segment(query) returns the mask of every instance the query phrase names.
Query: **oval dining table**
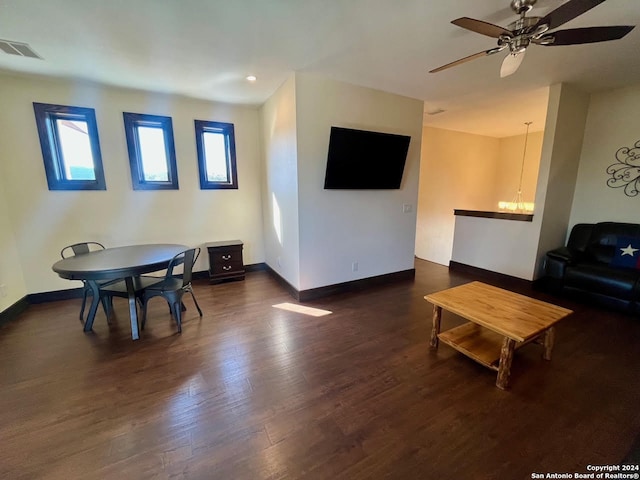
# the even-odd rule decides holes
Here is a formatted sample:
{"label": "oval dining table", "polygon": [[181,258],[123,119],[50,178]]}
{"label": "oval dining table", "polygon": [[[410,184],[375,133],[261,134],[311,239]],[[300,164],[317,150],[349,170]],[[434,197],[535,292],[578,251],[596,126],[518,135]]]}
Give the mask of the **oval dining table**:
{"label": "oval dining table", "polygon": [[92,302],[84,326],[84,332],[91,331],[100,300],[100,291],[98,282],[103,281],[124,279],[128,295],[132,340],[139,339],[138,317],[136,303],[136,294],[134,286],[134,278],[140,275],[165,269],[172,258],[187,249],[187,246],[176,244],[146,244],[110,248],[78,255],[60,260],[51,267],[61,278],[86,281],[92,292]]}

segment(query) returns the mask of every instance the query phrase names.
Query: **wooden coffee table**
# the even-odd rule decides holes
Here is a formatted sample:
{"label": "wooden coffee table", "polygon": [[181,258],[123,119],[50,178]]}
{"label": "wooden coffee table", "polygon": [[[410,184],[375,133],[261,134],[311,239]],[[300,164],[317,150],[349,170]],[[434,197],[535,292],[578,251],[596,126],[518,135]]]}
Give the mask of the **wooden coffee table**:
{"label": "wooden coffee table", "polygon": [[[431,348],[437,349],[439,340],[447,344],[481,364],[498,372],[496,386],[502,389],[507,389],[514,350],[535,340],[539,340],[544,346],[543,358],[550,361],[554,340],[554,324],[574,312],[564,308],[479,282],[473,282],[424,296],[433,306],[433,326],[430,343]],[[440,332],[442,308],[468,320],[470,322],[446,331]]]}

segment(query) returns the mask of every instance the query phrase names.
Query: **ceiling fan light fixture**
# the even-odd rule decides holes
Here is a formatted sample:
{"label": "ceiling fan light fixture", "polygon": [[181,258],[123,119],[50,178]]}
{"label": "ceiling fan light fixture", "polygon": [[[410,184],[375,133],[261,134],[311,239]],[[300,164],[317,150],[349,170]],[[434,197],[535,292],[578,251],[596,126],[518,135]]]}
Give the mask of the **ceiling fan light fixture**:
{"label": "ceiling fan light fixture", "polygon": [[516,72],[519,67],[523,61],[526,50],[519,53],[509,53],[505,58],[502,63],[500,71],[500,77],[503,78],[511,75]]}

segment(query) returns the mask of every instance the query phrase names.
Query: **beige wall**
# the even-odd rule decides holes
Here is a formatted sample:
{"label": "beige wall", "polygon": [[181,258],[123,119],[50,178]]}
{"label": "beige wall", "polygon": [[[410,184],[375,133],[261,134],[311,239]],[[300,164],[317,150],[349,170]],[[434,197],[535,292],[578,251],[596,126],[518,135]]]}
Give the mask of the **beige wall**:
{"label": "beige wall", "polygon": [[580,153],[583,129],[589,97],[565,85],[554,85],[550,89],[545,132],[536,191],[535,210],[532,222],[513,221],[463,217],[457,217],[456,222],[452,260],[461,263],[529,280],[537,278],[547,245],[556,242],[559,236],[563,236],[566,229]]}
{"label": "beige wall", "polygon": [[[495,138],[428,127],[424,127],[422,148],[415,253],[417,257],[445,265],[449,264],[453,246],[455,219],[453,213],[454,209],[497,211],[499,201],[513,201],[519,184],[525,138],[525,134],[503,138]],[[533,203],[535,195],[543,133],[532,131],[528,137],[522,188],[524,201]]]}
{"label": "beige wall", "polygon": [[[534,221],[527,225],[522,222],[509,223],[480,219],[457,219],[453,259],[459,262],[528,279],[538,278],[542,273],[543,258],[548,250],[563,245],[572,226],[580,222],[617,221],[637,223],[639,219],[638,210],[640,196],[626,196],[622,190],[607,187],[607,167],[616,162],[615,153],[622,147],[632,148],[640,139],[637,126],[640,121],[640,85],[611,91],[588,95],[570,86],[558,84],[550,88],[549,103],[537,184]],[[428,170],[423,170],[422,177],[428,176]],[[418,236],[422,216],[419,215]]]}
{"label": "beige wall", "polygon": [[[1,75],[0,80],[0,172],[9,213],[9,230],[13,234],[24,277],[26,294],[76,287],[76,283],[58,278],[50,267],[58,259],[61,247],[79,241],[94,240],[110,246],[156,242],[179,243],[197,247],[209,241],[239,238],[245,242],[245,264],[264,262],[260,192],[261,166],[259,148],[259,118],[257,109],[195,100],[176,96],[121,89],[92,84],[27,76]],[[107,187],[107,191],[48,191],[32,104],[38,102],[89,107],[95,108]],[[133,191],[123,126],[122,111],[172,116],[180,189],[173,191]],[[235,127],[239,190],[199,190],[194,128],[194,119],[211,120],[234,123]],[[13,252],[10,248],[0,253],[3,263],[10,265],[10,277],[16,278],[18,292],[22,291]],[[206,251],[196,265],[196,270],[207,270]],[[3,242],[9,236],[2,232]]]}
{"label": "beige wall", "polygon": [[299,209],[296,110],[296,95],[295,76],[291,75],[289,79],[280,87],[260,109],[264,163],[264,173],[262,194],[265,252],[265,262],[293,286],[298,289],[300,281],[299,238],[299,226],[298,215]]}
{"label": "beige wall", "polygon": [[[528,222],[458,216],[455,217],[455,225],[450,259],[456,262],[521,278],[531,279],[539,229],[540,215],[534,215],[534,222]],[[522,164],[522,156],[524,144],[524,135],[499,139],[498,154],[494,164],[490,205],[486,210],[497,211],[498,201],[513,201],[517,192]],[[541,160],[540,155],[543,132],[536,132],[529,135],[523,180],[523,201],[532,201],[537,189],[538,169]],[[481,183],[474,188],[484,188]]]}
{"label": "beige wall", "polygon": [[[592,94],[584,134],[584,142],[582,148],[576,188],[569,222],[571,226],[577,223],[592,223],[602,221],[618,221],[636,223],[640,222],[640,195],[634,197],[626,196],[622,188],[611,188],[607,186],[607,180],[612,177],[606,171],[608,166],[617,163],[615,153],[622,147],[632,148],[640,139],[640,84],[633,87]],[[631,173],[638,175],[637,169]],[[640,165],[636,160],[635,166]]]}
{"label": "beige wall", "polygon": [[[266,263],[298,290],[305,290],[413,268],[415,228],[415,215],[422,115],[422,101],[344,83],[310,74],[297,73],[284,83],[260,110],[261,117],[265,170],[263,204]],[[401,188],[397,190],[357,191],[323,189],[331,125],[408,135],[412,136]],[[412,207],[409,213],[402,212],[404,203]],[[356,272],[352,267],[354,262],[359,264]]]}
{"label": "beige wall", "polygon": [[[454,208],[493,210],[496,200],[476,185],[492,185],[505,196],[517,170],[503,164],[521,156],[522,136],[498,140],[429,128],[420,131],[415,100],[303,74],[291,77],[261,109],[213,103],[184,98],[62,80],[4,74],[0,76],[0,240],[0,282],[6,295],[0,297],[0,312],[28,294],[77,286],[56,276],[50,269],[62,246],[82,240],[97,240],[111,246],[149,242],[178,242],[196,246],[212,240],[239,238],[245,241],[245,264],[266,261],[300,290],[410,268],[410,248],[403,248],[415,231],[415,252],[419,257],[446,264],[452,256]],[[508,265],[518,258],[534,269],[547,249],[563,243],[569,227],[578,222],[610,220],[637,221],[637,197],[626,197],[621,190],[606,187],[606,167],[615,161],[615,150],[640,140],[636,126],[640,118],[640,86],[588,96],[562,85],[552,87],[536,197],[537,208],[533,224],[505,227],[503,223],[466,220],[460,234],[471,243],[458,246],[458,261],[505,273],[515,271]],[[105,192],[48,191],[32,107],[32,101],[92,107],[96,109],[107,187]],[[337,192],[322,190],[329,126],[335,125],[411,134],[411,148],[401,190],[385,192]],[[173,118],[180,187],[178,191],[146,192],[132,190],[122,120],[122,111],[168,115]],[[193,127],[194,118],[235,123],[240,190],[234,191],[203,191],[199,189]],[[526,168],[534,168],[529,159],[540,143],[535,133],[530,135]],[[274,223],[273,199],[280,203],[280,239]],[[389,249],[400,244],[399,254],[386,262],[379,262]],[[537,243],[536,259],[529,255],[534,248],[521,247],[534,237]],[[402,204],[416,205],[417,215],[402,213]],[[421,139],[424,145],[421,170],[417,164]],[[202,257],[195,270],[206,270],[206,256]],[[264,161],[260,162],[260,139],[264,140]],[[526,267],[515,276],[533,277]],[[351,262],[359,261],[359,272],[351,272]],[[544,208],[544,222],[538,209]]]}
{"label": "beige wall", "polygon": [[[4,183],[0,180],[0,295],[0,313],[25,296],[27,292],[17,247],[9,215],[9,212],[12,207],[5,194]],[[4,121],[0,119],[0,130],[4,129]]]}
{"label": "beige wall", "polygon": [[[157,242],[171,242],[200,246],[209,241],[240,238],[245,243],[245,264],[266,262],[300,290],[413,268],[413,261],[422,110],[421,101],[325,79],[312,75],[292,76],[261,109],[213,103],[180,97],[52,78],[4,75],[0,76],[1,123],[0,180],[5,191],[0,196],[1,251],[0,259],[9,294],[2,304],[9,306],[26,294],[73,288],[79,284],[58,278],[51,269],[63,246],[90,239],[111,246]],[[33,101],[95,108],[107,187],[107,191],[48,191],[32,106]],[[412,136],[402,188],[394,191],[360,192],[324,191],[323,184],[330,125],[396,132]],[[122,118],[122,111],[172,116],[180,187],[178,191],[133,191]],[[199,189],[193,119],[224,121],[235,124],[239,190],[216,191]],[[203,254],[195,270],[207,270],[207,256]],[[351,262],[359,261],[359,272],[352,272]],[[403,213],[404,204],[412,206],[411,212]]]}
{"label": "beige wall", "polygon": [[[423,101],[336,81],[311,74],[296,74],[296,96],[298,143],[298,165],[300,241],[300,289],[304,290],[413,268],[416,220],[415,209],[418,187]],[[401,188],[396,190],[323,190],[331,125],[335,126],[400,134],[411,136]],[[403,204],[411,205],[411,212],[403,213]],[[358,271],[352,271],[352,262],[358,262]]]}
{"label": "beige wall", "polygon": [[590,96],[568,85],[551,86],[543,153],[541,163],[539,186],[536,198],[537,222],[540,212],[542,216],[533,277],[538,279],[543,273],[543,266],[546,252],[563,244],[566,236],[577,179],[577,174],[581,158],[585,124],[589,107]]}
{"label": "beige wall", "polygon": [[454,209],[494,210],[494,187],[496,164],[500,148],[499,139],[424,126],[422,134],[422,144],[415,251],[417,257],[445,265],[450,263],[455,219],[453,213]]}

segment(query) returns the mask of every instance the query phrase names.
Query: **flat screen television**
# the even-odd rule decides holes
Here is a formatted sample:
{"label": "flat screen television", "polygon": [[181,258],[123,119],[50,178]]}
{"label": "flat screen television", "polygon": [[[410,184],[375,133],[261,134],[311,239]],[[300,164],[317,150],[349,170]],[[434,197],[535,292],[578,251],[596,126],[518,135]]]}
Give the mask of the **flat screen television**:
{"label": "flat screen television", "polygon": [[360,130],[331,126],[324,189],[400,189],[406,158],[411,137],[403,135]]}

